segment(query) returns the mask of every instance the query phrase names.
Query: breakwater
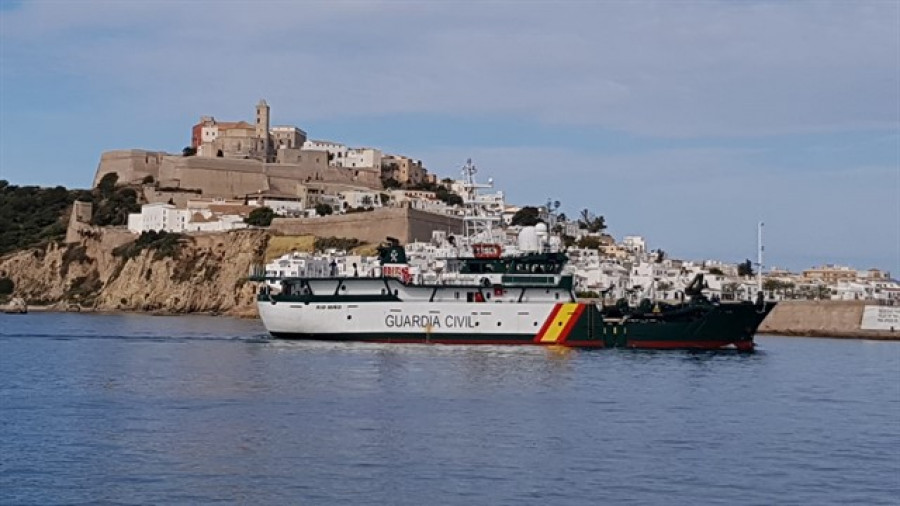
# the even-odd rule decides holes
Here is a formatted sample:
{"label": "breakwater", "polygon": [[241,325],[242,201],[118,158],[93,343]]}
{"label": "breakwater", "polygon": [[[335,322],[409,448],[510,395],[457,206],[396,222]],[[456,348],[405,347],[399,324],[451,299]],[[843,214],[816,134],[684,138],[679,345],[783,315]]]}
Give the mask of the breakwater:
{"label": "breakwater", "polygon": [[833,337],[890,340],[900,340],[900,328],[896,328],[893,332],[889,330],[870,330],[862,328],[863,314],[867,305],[873,305],[873,301],[802,301],[781,301],[768,316],[759,329],[759,334],[768,334],[790,336]]}

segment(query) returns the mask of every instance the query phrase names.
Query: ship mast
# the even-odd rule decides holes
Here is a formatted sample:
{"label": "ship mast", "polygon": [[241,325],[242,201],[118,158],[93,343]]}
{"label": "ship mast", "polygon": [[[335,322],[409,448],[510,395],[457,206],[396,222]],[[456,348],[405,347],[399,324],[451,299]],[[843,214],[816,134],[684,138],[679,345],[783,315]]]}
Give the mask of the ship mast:
{"label": "ship mast", "polygon": [[496,242],[494,235],[494,225],[500,221],[500,217],[488,212],[486,208],[486,202],[479,198],[478,190],[494,187],[490,178],[488,184],[479,184],[474,181],[477,170],[470,157],[461,170],[463,177],[462,184],[465,214],[463,218],[464,222],[464,237],[470,247],[473,242],[492,243]]}

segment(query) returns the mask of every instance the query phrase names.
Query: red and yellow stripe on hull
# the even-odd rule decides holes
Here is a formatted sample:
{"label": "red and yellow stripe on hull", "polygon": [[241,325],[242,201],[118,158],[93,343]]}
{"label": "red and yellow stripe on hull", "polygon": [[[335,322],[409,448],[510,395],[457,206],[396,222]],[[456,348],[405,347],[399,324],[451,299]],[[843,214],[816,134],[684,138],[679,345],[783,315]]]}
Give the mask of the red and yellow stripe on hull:
{"label": "red and yellow stripe on hull", "polygon": [[542,327],[533,340],[536,344],[557,345],[565,344],[568,337],[572,329],[584,311],[586,305],[577,303],[563,303],[556,304]]}

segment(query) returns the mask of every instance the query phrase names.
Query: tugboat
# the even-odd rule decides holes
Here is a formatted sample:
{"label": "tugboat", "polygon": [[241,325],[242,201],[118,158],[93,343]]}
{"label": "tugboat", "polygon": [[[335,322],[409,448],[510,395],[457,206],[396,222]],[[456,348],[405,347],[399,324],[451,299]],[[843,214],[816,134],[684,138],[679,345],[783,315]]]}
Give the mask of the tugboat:
{"label": "tugboat", "polygon": [[[260,271],[251,274],[251,280],[264,281],[257,298],[258,312],[268,332],[275,338],[398,343],[553,345],[592,348],[705,349],[735,348],[742,351],[754,350],[753,334],[775,305],[759,298],[757,302],[717,302],[703,296],[703,276],[697,276],[685,292],[690,299],[676,306],[646,301],[634,309],[625,304],[602,308],[592,303],[579,302],[575,297],[573,275],[562,272],[568,258],[563,252],[533,251],[503,257],[501,246],[489,240],[472,243],[471,254],[452,259],[453,274],[434,284],[413,284],[405,250],[398,240],[390,238],[378,250],[380,268],[367,277],[307,277],[273,278]],[[539,237],[546,234],[546,226],[539,223],[530,234]]]}

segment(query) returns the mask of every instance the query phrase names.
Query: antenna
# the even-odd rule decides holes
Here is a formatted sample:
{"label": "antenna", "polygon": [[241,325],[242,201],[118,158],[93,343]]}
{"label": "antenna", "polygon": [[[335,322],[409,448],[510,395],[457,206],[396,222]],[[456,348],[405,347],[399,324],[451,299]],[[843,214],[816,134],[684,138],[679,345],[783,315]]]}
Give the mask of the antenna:
{"label": "antenna", "polygon": [[758,293],[762,293],[763,289],[762,279],[763,263],[763,253],[764,249],[762,236],[763,230],[764,222],[760,221],[758,224],[758,250],[757,273],[757,285]]}

